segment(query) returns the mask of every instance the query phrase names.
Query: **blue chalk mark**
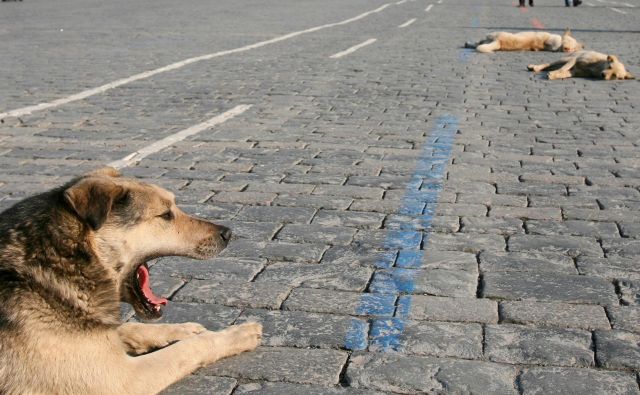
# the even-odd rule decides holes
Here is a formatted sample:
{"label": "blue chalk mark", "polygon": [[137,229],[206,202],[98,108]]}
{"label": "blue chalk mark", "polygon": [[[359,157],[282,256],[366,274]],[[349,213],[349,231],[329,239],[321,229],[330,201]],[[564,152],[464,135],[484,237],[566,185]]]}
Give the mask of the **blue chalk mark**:
{"label": "blue chalk mark", "polygon": [[419,249],[421,244],[422,238],[422,232],[399,230],[393,230],[389,231],[386,239],[384,243],[384,247],[390,249]]}
{"label": "blue chalk mark", "polygon": [[374,274],[374,278],[369,287],[369,291],[373,293],[391,294],[396,295],[400,293],[412,293],[415,287],[415,279],[419,273],[416,270],[400,268],[393,268],[386,271],[379,271]]}
{"label": "blue chalk mark", "polygon": [[401,347],[401,342],[400,335],[404,330],[404,323],[403,319],[393,318],[381,320],[375,320],[372,325],[370,347],[370,351],[400,351]]}
{"label": "blue chalk mark", "polygon": [[[411,306],[411,295],[415,288],[416,279],[421,273],[423,250],[427,245],[439,195],[443,188],[445,172],[450,157],[458,126],[458,119],[453,116],[442,116],[437,119],[437,124],[425,141],[421,155],[406,187],[402,202],[395,216],[386,225],[388,230],[382,247],[389,250],[379,258],[375,265],[379,269],[375,272],[367,293],[362,295],[356,313],[360,315],[380,317],[373,320],[368,345],[371,350],[385,351],[398,350],[401,345],[401,337],[405,327],[404,320],[408,316]],[[362,340],[363,327],[362,321],[356,320],[345,339],[345,348],[355,350],[367,349],[367,342]]]}
{"label": "blue chalk mark", "polygon": [[403,268],[419,268],[421,265],[423,255],[423,251],[400,251],[396,262],[396,266]]}
{"label": "blue chalk mark", "polygon": [[349,331],[348,329],[345,339],[345,348],[352,350],[365,350],[368,345],[368,323],[359,319],[353,319],[351,321]]}
{"label": "blue chalk mark", "polygon": [[385,316],[393,315],[395,308],[396,295],[390,295],[370,293],[371,294],[363,294],[359,305],[356,310],[356,313],[360,315]]}
{"label": "blue chalk mark", "polygon": [[410,296],[402,296],[398,299],[396,313],[395,312],[396,317],[398,317],[402,319],[407,319],[409,316],[410,311],[412,302],[412,300]]}

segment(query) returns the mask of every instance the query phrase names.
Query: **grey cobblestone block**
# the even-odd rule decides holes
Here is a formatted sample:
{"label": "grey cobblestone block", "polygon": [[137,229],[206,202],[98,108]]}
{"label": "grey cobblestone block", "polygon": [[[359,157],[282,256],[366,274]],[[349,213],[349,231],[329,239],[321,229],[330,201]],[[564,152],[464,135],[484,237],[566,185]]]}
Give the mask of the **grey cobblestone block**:
{"label": "grey cobblestone block", "polygon": [[152,267],[151,272],[152,278],[155,279],[156,274],[160,276],[170,276],[185,279],[193,279],[240,282],[241,281],[249,281],[254,278],[256,274],[262,270],[265,264],[264,260],[256,260],[225,258],[215,258],[210,260],[200,261],[187,258],[172,257],[159,259],[157,263]]}
{"label": "grey cobblestone block", "polygon": [[557,175],[553,175],[533,173],[523,173],[519,177],[521,181],[526,182],[541,182],[547,184],[579,185],[585,185],[585,177],[579,176]]}
{"label": "grey cobblestone block", "polygon": [[291,287],[278,283],[269,283],[265,282],[255,283],[230,283],[226,282],[222,283],[208,280],[192,280],[179,291],[174,298],[176,301],[183,302],[210,303],[234,307],[269,308],[274,309],[278,309],[291,291]]}
{"label": "grey cobblestone block", "polygon": [[274,193],[280,195],[287,195],[291,194],[295,195],[300,194],[307,195],[311,193],[316,186],[311,184],[304,184],[298,183],[294,184],[290,183],[263,183],[250,183],[245,191],[260,193]]}
{"label": "grey cobblestone block", "polygon": [[354,211],[371,212],[391,214],[396,213],[398,209],[402,204],[401,200],[397,199],[396,200],[388,199],[383,200],[371,199],[355,199],[349,209]]}
{"label": "grey cobblestone block", "polygon": [[490,209],[489,216],[492,217],[498,217],[530,219],[541,219],[562,220],[562,214],[560,208],[541,208],[519,207],[511,207],[495,206]]}
{"label": "grey cobblestone block", "polygon": [[477,217],[463,217],[461,220],[462,225],[461,232],[478,233],[493,233],[503,235],[510,235],[524,233],[523,222],[522,220],[515,218],[499,218]]}
{"label": "grey cobblestone block", "polygon": [[528,196],[529,203],[530,207],[556,207],[560,206],[564,209],[589,209],[598,210],[600,209],[598,204],[596,198],[570,196],[566,197],[558,196]]}
{"label": "grey cobblestone block", "polygon": [[341,370],[347,359],[347,353],[336,350],[259,347],[256,351],[249,353],[244,353],[232,358],[225,359],[202,370],[200,374],[223,376],[253,380],[263,380],[275,382],[283,381],[304,384],[318,384],[324,386],[338,384]]}
{"label": "grey cobblestone block", "polygon": [[626,372],[601,371],[592,369],[562,368],[534,368],[525,370],[520,377],[520,386],[524,395],[560,393],[565,394],[615,394],[634,395],[640,393],[634,375]]}
{"label": "grey cobblestone block", "polygon": [[350,186],[318,185],[313,192],[314,195],[331,196],[344,196],[359,199],[381,199],[385,190],[378,188]]}
{"label": "grey cobblestone block", "polygon": [[196,322],[201,324],[210,330],[221,330],[232,324],[238,317],[242,313],[242,309],[214,304],[190,303],[183,303],[171,301],[163,310],[163,315],[161,322],[173,323]]}
{"label": "grey cobblestone block", "polygon": [[552,236],[557,235],[566,235],[592,237],[599,239],[620,237],[620,234],[615,223],[568,220],[563,222],[553,221],[526,221],[527,232],[531,234]]}
{"label": "grey cobblestone block", "polygon": [[235,379],[224,377],[218,377],[195,375],[193,375],[171,386],[161,393],[163,395],[204,395],[209,394],[230,395],[238,383]]}
{"label": "grey cobblestone block", "polygon": [[602,242],[602,247],[607,254],[607,256],[615,256],[632,258],[640,255],[640,240],[636,239],[604,239]]}
{"label": "grey cobblestone block", "polygon": [[321,244],[299,243],[292,243],[275,241],[271,242],[256,242],[252,240],[246,240],[240,239],[232,242],[219,256],[224,257],[249,258],[251,259],[264,258],[274,261],[315,262],[319,262],[328,246]]}
{"label": "grey cobblestone block", "polygon": [[580,367],[589,367],[594,366],[594,357],[591,347],[591,333],[587,331],[568,329],[534,328],[525,326],[504,324],[502,325],[488,325],[485,330],[485,354],[491,361],[515,364],[535,364]]}
{"label": "grey cobblestone block", "polygon": [[449,392],[453,393],[506,394],[516,394],[517,392],[513,385],[515,378],[515,367],[508,366],[487,362],[458,360],[442,358],[410,356],[406,356],[399,354],[358,354],[353,355],[346,374],[347,379],[353,387],[407,394]]}
{"label": "grey cobblestone block", "polygon": [[640,223],[627,223],[623,222],[619,224],[620,226],[620,230],[623,237],[627,237],[636,239],[640,239]]}
{"label": "grey cobblestone block", "polygon": [[309,208],[298,207],[262,206],[245,206],[238,214],[236,219],[243,221],[254,222],[265,222],[288,223],[309,223],[314,215],[316,210]]}
{"label": "grey cobblestone block", "polygon": [[497,193],[500,194],[517,195],[552,196],[567,196],[567,189],[564,185],[550,184],[539,184],[519,182],[517,183],[511,183],[503,182],[497,184]]}
{"label": "grey cobblestone block", "polygon": [[369,326],[366,322],[349,316],[330,314],[323,314],[294,311],[245,310],[236,323],[249,322],[260,322],[263,326],[263,336],[262,345],[276,347],[283,346],[301,348],[331,348],[336,349],[344,347],[345,341],[348,337],[354,342],[366,344]]}
{"label": "grey cobblestone block", "polygon": [[320,264],[316,265],[304,264],[282,263],[276,263],[268,266],[257,278],[256,281],[283,284],[289,284],[293,287],[302,286],[313,288],[321,288],[351,291],[362,291],[368,283],[373,270],[368,268],[338,264]]}
{"label": "grey cobblestone block", "polygon": [[633,332],[640,333],[640,307],[634,306],[607,306],[607,313],[613,329],[622,330]]}
{"label": "grey cobblestone block", "polygon": [[436,214],[439,215],[460,216],[463,217],[484,217],[487,212],[487,208],[485,205],[479,204],[443,203],[438,203],[436,210]]}
{"label": "grey cobblestone block", "polygon": [[273,383],[265,382],[263,383],[249,383],[238,386],[234,393],[240,395],[301,395],[382,395],[383,393],[375,391],[336,387],[313,386],[287,383]]}
{"label": "grey cobblestone block", "polygon": [[513,302],[504,302],[500,303],[500,310],[501,322],[529,325],[544,326],[550,326],[564,328],[575,328],[588,330],[601,329],[610,329],[611,327],[603,306],[560,303],[545,303],[529,301],[515,301]]}
{"label": "grey cobblestone block", "polygon": [[443,321],[462,322],[497,323],[498,319],[498,306],[496,302],[488,299],[464,298],[439,297],[423,295],[415,295],[411,296],[402,296],[398,305],[409,306],[408,311],[402,312],[406,317],[413,320]]}
{"label": "grey cobblestone block", "polygon": [[530,272],[526,273],[504,272],[485,273],[483,277],[482,292],[483,297],[490,298],[512,300],[530,299],[537,301],[613,305],[618,305],[618,298],[615,293],[613,284],[605,280],[598,278],[574,275],[569,275],[557,273],[540,273]]}
{"label": "grey cobblestone block", "polygon": [[329,196],[292,195],[280,195],[274,200],[273,204],[277,206],[294,207],[310,207],[316,209],[339,210],[347,210],[354,200],[350,198],[333,197]]}
{"label": "grey cobblestone block", "polygon": [[633,222],[640,222],[640,216],[637,215],[637,212],[626,210],[619,210],[615,209],[605,210],[594,210],[574,208],[568,208],[564,210],[564,215],[566,219],[573,220],[598,221],[603,222],[618,222],[622,221]]}
{"label": "grey cobblestone block", "polygon": [[505,242],[503,237],[497,235],[470,233],[458,234],[434,234],[429,237],[430,243],[439,249],[444,250],[451,250],[475,253],[482,251],[489,251],[496,252],[505,250]]}
{"label": "grey cobblestone block", "polygon": [[289,296],[282,306],[286,310],[339,314],[358,315],[368,314],[373,315],[390,316],[394,314],[396,297],[395,295],[388,295],[365,293],[347,292],[325,289],[303,288],[296,288]]}
{"label": "grey cobblestone block", "polygon": [[428,231],[446,233],[453,233],[457,232],[460,226],[460,221],[458,217],[452,216],[444,216],[440,215],[434,216],[429,220],[426,220],[424,216],[419,216],[397,215],[392,214],[387,216],[384,222],[384,228],[391,230],[405,230]]}
{"label": "grey cobblestone block", "polygon": [[332,174],[330,173],[324,174],[321,172],[313,172],[306,174],[292,174],[288,175],[284,178],[283,182],[287,183],[298,184],[311,184],[316,185],[320,184],[339,185],[343,185],[347,179],[347,176],[340,174]]}
{"label": "grey cobblestone block", "polygon": [[367,212],[349,211],[319,210],[314,218],[313,217],[312,223],[325,226],[348,227],[353,227],[363,229],[380,229],[383,221],[385,217],[384,214]]}
{"label": "grey cobblestone block", "polygon": [[595,345],[597,362],[600,366],[611,369],[627,369],[640,370],[640,334],[623,331],[613,330],[609,331],[595,331]]}
{"label": "grey cobblestone block", "polygon": [[277,239],[290,242],[311,243],[321,243],[333,245],[349,245],[357,230],[341,226],[325,226],[313,224],[309,225],[287,224],[277,233]]}
{"label": "grey cobblestone block", "polygon": [[597,257],[603,257],[603,252],[598,242],[592,238],[572,236],[561,236],[557,235],[553,236],[525,235],[514,235],[509,238],[508,245],[509,251],[520,252],[553,252],[566,254],[572,257],[583,255]]}
{"label": "grey cobblestone block", "polygon": [[271,204],[277,196],[275,193],[250,192],[246,191],[240,192],[222,191],[212,196],[208,201],[215,203],[219,202],[224,203],[231,203],[247,205],[256,205],[267,206]]}
{"label": "grey cobblestone block", "polygon": [[637,264],[637,260],[632,258],[626,258],[614,256],[605,258],[578,257],[576,261],[576,265],[580,274],[591,276],[595,276],[612,279],[629,279],[637,281],[640,281],[640,268]]}
{"label": "grey cobblestone block", "polygon": [[515,195],[497,194],[493,193],[487,194],[462,193],[458,195],[457,203],[470,204],[483,204],[490,207],[499,206],[522,207],[527,207],[527,196]]}
{"label": "grey cobblestone block", "polygon": [[445,183],[443,191],[449,192],[465,194],[471,194],[488,195],[496,193],[496,189],[494,185],[490,183],[486,182],[466,181],[455,182],[457,183],[449,182]]}
{"label": "grey cobblestone block", "polygon": [[418,267],[424,269],[434,269],[438,268],[442,269],[461,270],[471,272],[475,274],[478,270],[476,257],[475,254],[457,251],[445,251],[437,250],[435,246],[425,250],[422,254],[421,259],[417,262],[411,258],[410,254],[405,255],[401,252],[397,261],[396,266],[401,267]]}
{"label": "grey cobblestone block", "polygon": [[[426,355],[442,357],[456,357],[466,359],[477,359],[482,357],[483,351],[483,332],[480,324],[441,322],[411,321],[404,321],[402,334],[398,345],[401,352],[411,355]],[[374,335],[370,351],[377,351],[376,338]],[[385,319],[373,322],[374,332],[377,324],[382,323],[383,328]],[[383,340],[390,335],[387,331],[381,331]]]}

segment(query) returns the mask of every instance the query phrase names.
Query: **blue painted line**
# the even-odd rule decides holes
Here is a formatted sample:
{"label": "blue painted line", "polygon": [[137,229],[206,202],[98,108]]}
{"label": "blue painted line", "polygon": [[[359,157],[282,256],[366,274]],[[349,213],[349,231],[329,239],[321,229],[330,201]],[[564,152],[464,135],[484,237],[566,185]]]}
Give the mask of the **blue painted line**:
{"label": "blue painted line", "polygon": [[405,326],[404,322],[411,309],[411,295],[415,288],[416,281],[421,272],[424,249],[429,241],[428,232],[432,224],[439,195],[443,188],[445,172],[450,157],[458,126],[457,117],[447,115],[438,118],[436,126],[426,140],[410,180],[406,186],[405,193],[397,213],[386,226],[388,230],[382,247],[389,251],[381,254],[379,261],[374,265],[377,269],[369,286],[368,293],[363,294],[356,312],[360,315],[373,317],[370,335],[363,334],[368,341],[362,342],[363,333],[369,326],[363,326],[361,320],[355,320],[345,339],[345,348],[353,350],[363,350],[368,346],[370,350],[386,351],[397,350],[401,347],[401,337]]}
{"label": "blue painted line", "polygon": [[362,320],[353,318],[351,321],[350,328],[346,335],[345,342],[345,347],[352,350],[363,350],[367,348],[368,344],[368,336],[367,336],[369,324]]}

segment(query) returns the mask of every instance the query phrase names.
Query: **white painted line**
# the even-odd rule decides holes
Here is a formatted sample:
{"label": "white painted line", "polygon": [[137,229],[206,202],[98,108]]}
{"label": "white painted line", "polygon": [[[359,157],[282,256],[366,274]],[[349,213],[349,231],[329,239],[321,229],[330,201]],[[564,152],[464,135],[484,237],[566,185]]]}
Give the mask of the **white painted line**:
{"label": "white painted line", "polygon": [[402,24],[397,27],[402,28],[404,28],[410,25],[416,21],[418,19],[414,18],[413,18]]}
{"label": "white painted line", "polygon": [[433,7],[433,4],[430,4],[430,6],[429,4],[425,10],[425,12],[429,12]]}
{"label": "white painted line", "polygon": [[400,5],[404,4],[407,0],[401,0],[395,3],[396,5]]}
{"label": "white painted line", "polygon": [[438,0],[437,3],[438,4],[442,4],[443,0]]}
{"label": "white painted line", "polygon": [[337,26],[351,23],[364,18],[372,14],[380,12],[391,5],[391,3],[387,3],[373,10],[368,11],[351,18],[338,22],[318,26],[303,30],[290,33],[267,40],[237,48],[208,54],[183,60],[157,69],[151,70],[118,80],[59,99],[0,113],[0,119],[8,117],[17,117],[30,114],[34,112],[56,107],[93,96],[132,82],[148,78],[157,74],[178,69],[190,64],[231,54],[243,52],[286,40],[301,35],[310,33]]}
{"label": "white painted line", "polygon": [[361,48],[371,44],[377,41],[377,39],[373,38],[371,38],[362,43],[356,45],[347,49],[347,50],[342,51],[330,56],[330,58],[339,58],[347,55],[356,51]]}
{"label": "white painted line", "polygon": [[139,162],[144,158],[159,151],[202,131],[213,127],[225,122],[234,117],[241,114],[250,108],[252,105],[239,105],[206,121],[178,132],[143,148],[133,153],[128,155],[121,159],[110,163],[107,165],[119,169],[123,168]]}
{"label": "white painted line", "polygon": [[586,5],[588,6],[592,6],[592,7],[596,5],[594,4],[589,2],[585,2]]}
{"label": "white painted line", "polygon": [[626,6],[626,7],[635,8],[635,5],[630,4],[625,2],[620,3]]}
{"label": "white painted line", "polygon": [[627,15],[625,14],[628,14],[624,11],[620,10],[616,8],[610,7],[610,9],[614,11],[619,13]]}

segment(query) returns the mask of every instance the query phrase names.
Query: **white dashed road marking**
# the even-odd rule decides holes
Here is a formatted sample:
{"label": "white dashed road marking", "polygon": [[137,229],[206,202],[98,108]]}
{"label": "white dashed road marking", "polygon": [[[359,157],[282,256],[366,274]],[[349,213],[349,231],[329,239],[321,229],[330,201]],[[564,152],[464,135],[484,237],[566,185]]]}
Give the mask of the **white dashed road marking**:
{"label": "white dashed road marking", "polygon": [[427,6],[425,10],[425,12],[428,12],[432,9],[433,5],[434,4],[431,4]]}
{"label": "white dashed road marking", "polygon": [[330,58],[339,58],[347,55],[356,51],[361,48],[371,44],[377,41],[377,39],[373,38],[371,38],[361,43],[349,48],[346,50],[342,51],[330,56]]}
{"label": "white dashed road marking", "polygon": [[290,33],[267,40],[237,48],[208,54],[183,60],[163,67],[133,75],[129,77],[121,79],[59,99],[0,113],[0,119],[8,117],[17,117],[30,114],[37,111],[41,111],[84,99],[132,82],[148,78],[161,73],[178,69],[190,64],[223,56],[247,51],[296,37],[302,35],[337,26],[348,24],[364,18],[372,14],[380,12],[391,5],[391,2],[374,9],[363,13],[356,16],[339,22],[322,25],[303,30]]}
{"label": "white dashed road marking", "polygon": [[398,26],[400,28],[404,28],[410,25],[416,21],[416,18],[412,18],[414,19],[411,19],[404,23]]}
{"label": "white dashed road marking", "polygon": [[166,137],[131,154],[119,160],[110,163],[107,165],[118,169],[124,168],[139,162],[146,157],[159,151],[200,132],[218,125],[244,112],[249,109],[252,105],[239,105],[206,121],[188,128]]}
{"label": "white dashed road marking", "polygon": [[610,9],[614,11],[619,13],[627,15],[625,14],[628,14],[624,11],[620,10],[616,8],[610,7]]}

